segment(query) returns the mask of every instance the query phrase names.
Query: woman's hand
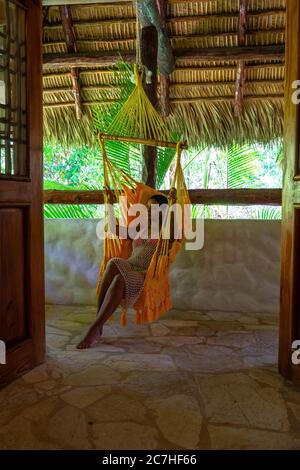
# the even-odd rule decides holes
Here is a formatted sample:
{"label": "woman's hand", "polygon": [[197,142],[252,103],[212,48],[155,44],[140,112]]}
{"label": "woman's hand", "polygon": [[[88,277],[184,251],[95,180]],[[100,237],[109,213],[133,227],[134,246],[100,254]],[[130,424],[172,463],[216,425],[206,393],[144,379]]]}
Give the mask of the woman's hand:
{"label": "woman's hand", "polygon": [[108,186],[104,186],[103,191],[107,196],[107,200],[109,204],[114,204],[116,202],[116,198],[114,193]]}
{"label": "woman's hand", "polygon": [[168,197],[168,199],[172,202],[170,203],[175,203],[177,198],[177,191],[175,187],[172,187],[170,190]]}

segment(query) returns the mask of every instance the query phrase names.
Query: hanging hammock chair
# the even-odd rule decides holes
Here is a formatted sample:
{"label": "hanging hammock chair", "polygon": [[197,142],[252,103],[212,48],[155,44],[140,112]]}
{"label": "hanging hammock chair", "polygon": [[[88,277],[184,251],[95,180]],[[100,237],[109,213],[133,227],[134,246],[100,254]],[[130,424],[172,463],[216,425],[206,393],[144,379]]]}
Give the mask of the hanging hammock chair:
{"label": "hanging hammock chair", "polygon": [[[113,193],[116,202],[121,202],[120,210],[124,215],[132,204],[145,204],[153,194],[162,194],[157,190],[135,180],[122,169],[110,160],[107,155],[105,145],[105,140],[116,140],[155,146],[176,148],[176,163],[171,190],[176,189],[176,207],[172,209],[172,200],[170,199],[163,221],[155,251],[146,274],[142,291],[133,307],[136,313],[135,322],[139,324],[155,321],[164,313],[171,308],[169,282],[168,277],[170,268],[183,242],[183,237],[171,241],[163,237],[164,227],[170,227],[172,212],[173,224],[182,228],[181,233],[183,234],[189,219],[184,211],[184,206],[190,202],[180,161],[183,148],[187,148],[186,144],[181,142],[175,143],[168,140],[169,133],[162,118],[153,107],[142,86],[142,75],[136,65],[135,67],[136,87],[112,123],[107,133],[98,132],[98,141],[102,151],[104,175],[104,200],[105,212],[104,225],[106,232],[103,249],[103,258],[100,268],[97,289],[99,295],[103,276],[107,263],[111,258],[116,257],[127,259],[131,253],[131,240],[114,236],[111,230],[109,214],[110,197]],[[127,309],[122,307],[120,324],[125,326],[127,322]],[[121,220],[128,227],[132,219],[127,216],[126,220]],[[125,199],[127,207],[121,207]],[[121,195],[127,197],[120,200]]]}

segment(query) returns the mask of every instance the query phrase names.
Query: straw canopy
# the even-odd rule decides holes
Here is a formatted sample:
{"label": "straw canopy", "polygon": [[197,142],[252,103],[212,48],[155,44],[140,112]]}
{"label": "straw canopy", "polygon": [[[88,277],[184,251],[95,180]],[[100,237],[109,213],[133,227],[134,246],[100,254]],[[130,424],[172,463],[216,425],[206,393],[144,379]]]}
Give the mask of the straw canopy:
{"label": "straw canopy", "polygon": [[[285,14],[286,0],[200,0],[196,1],[168,0],[166,26],[175,57],[175,71],[171,74],[168,95],[170,106],[170,115],[166,118],[170,129],[179,133],[193,145],[201,144],[226,145],[234,142],[256,141],[267,142],[283,135]],[[131,1],[122,1],[113,3],[71,5],[67,7],[52,6],[44,8],[43,71],[44,99],[44,138],[64,143],[94,144],[92,109],[94,105],[110,106],[122,92],[115,82],[114,66],[119,57],[133,65],[136,58],[136,21],[135,10]]]}

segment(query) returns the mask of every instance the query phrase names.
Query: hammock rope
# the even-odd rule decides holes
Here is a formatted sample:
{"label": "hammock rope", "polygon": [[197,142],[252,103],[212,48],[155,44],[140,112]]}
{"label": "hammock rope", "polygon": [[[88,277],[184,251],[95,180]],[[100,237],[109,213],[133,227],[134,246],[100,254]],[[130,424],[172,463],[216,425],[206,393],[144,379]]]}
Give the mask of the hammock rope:
{"label": "hammock rope", "polygon": [[147,96],[142,83],[144,70],[140,71],[138,66],[136,63],[134,67],[134,72],[136,84],[133,91],[108,128],[107,133],[114,136],[120,136],[124,138],[131,137],[141,138],[150,141],[169,141],[169,132],[161,115],[156,110]]}

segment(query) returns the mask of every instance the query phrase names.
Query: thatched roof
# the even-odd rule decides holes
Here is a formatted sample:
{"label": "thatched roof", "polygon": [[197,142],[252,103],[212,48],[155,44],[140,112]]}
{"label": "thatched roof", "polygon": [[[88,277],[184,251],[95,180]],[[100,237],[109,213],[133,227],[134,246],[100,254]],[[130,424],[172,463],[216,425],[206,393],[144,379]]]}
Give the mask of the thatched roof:
{"label": "thatched roof", "polygon": [[[284,78],[285,0],[248,0],[246,44],[247,56],[240,51],[238,37],[239,0],[200,0],[192,1],[168,0],[168,32],[176,58],[176,70],[171,74],[170,99],[172,112],[168,119],[171,126],[182,131],[191,143],[225,144],[234,141],[269,141],[282,135]],[[59,7],[53,6],[48,9],[44,24],[44,77],[44,113],[45,137],[88,143],[92,142],[91,106],[103,98],[103,90],[106,89],[106,105],[117,96],[118,90],[112,86],[113,74],[108,60],[90,65],[77,61],[83,106],[83,114],[80,120],[76,119],[69,61],[66,66],[54,60],[58,55],[68,59],[68,50],[62,25]],[[77,54],[103,52],[103,57],[107,57],[108,51],[113,57],[120,53],[133,61],[135,52],[136,21],[135,12],[131,2],[121,2],[86,5],[72,5],[71,10]],[[245,65],[245,86],[242,115],[236,117],[234,113],[235,84],[237,73],[237,64],[242,58]],[[205,60],[205,54],[211,56]]]}

